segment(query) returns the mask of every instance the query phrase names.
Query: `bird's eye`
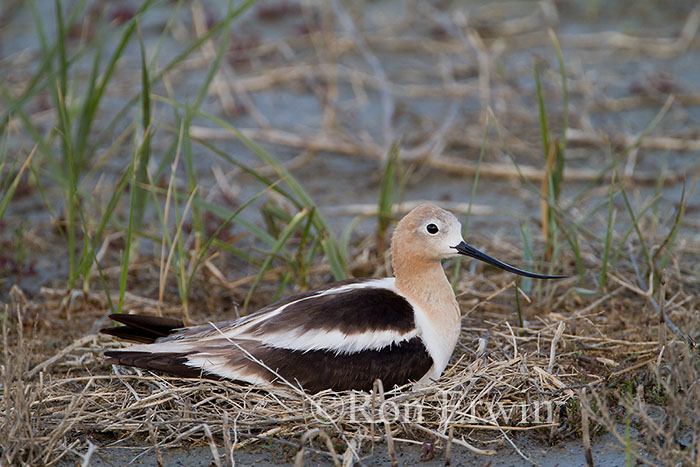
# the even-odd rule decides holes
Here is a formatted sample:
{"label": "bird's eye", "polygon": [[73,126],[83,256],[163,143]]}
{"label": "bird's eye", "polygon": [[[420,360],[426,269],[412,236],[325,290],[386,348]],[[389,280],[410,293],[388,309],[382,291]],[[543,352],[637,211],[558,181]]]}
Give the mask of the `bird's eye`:
{"label": "bird's eye", "polygon": [[429,224],[426,227],[427,232],[431,234],[436,234],[439,230],[437,226],[433,223]]}

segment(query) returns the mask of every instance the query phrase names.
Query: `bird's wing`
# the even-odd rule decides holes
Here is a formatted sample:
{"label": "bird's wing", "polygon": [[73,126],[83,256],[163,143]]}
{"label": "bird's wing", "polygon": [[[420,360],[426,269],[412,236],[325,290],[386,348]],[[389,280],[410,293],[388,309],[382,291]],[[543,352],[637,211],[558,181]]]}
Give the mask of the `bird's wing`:
{"label": "bird's wing", "polygon": [[395,290],[392,279],[375,279],[342,284],[338,286],[306,293],[276,303],[250,316],[232,322],[212,323],[182,330],[157,341],[173,348],[195,344],[203,344],[210,340],[229,339],[257,342],[271,347],[302,351],[319,350],[331,351],[339,354],[378,349],[410,339],[417,335],[412,305]]}
{"label": "bird's wing", "polygon": [[[432,360],[417,332],[412,305],[395,290],[393,278],[352,282],[311,292],[279,302],[241,320],[185,328],[152,344],[134,346],[117,358],[114,351],[107,355],[119,363],[145,367],[146,352],[163,355],[177,367],[173,373],[183,375],[192,370],[206,376],[260,383],[283,379],[313,391],[325,388],[341,389],[370,389],[375,378],[382,378],[387,387],[419,379],[432,367]],[[136,365],[125,358],[128,352],[134,353],[140,365]],[[160,358],[157,369],[168,372],[167,365]]]}

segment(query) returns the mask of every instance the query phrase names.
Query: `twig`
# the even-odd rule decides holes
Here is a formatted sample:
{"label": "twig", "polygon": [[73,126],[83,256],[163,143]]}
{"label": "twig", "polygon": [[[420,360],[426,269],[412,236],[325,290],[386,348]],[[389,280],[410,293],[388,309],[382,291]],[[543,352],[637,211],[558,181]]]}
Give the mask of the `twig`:
{"label": "twig", "polygon": [[[619,135],[607,134],[583,130],[575,128],[567,128],[567,144],[586,146],[602,146],[611,144],[616,147],[632,147],[637,141],[638,136],[626,135]],[[700,139],[689,139],[667,136],[646,136],[635,145],[642,149],[661,150],[684,152],[695,152],[700,150]],[[643,177],[646,178],[654,174],[649,173]]]}
{"label": "twig", "polygon": [[616,377],[628,372],[641,368],[652,362],[656,361],[656,357],[648,359],[630,366],[618,371],[611,373],[609,377],[610,378]]}
{"label": "twig", "polygon": [[[469,443],[462,436],[462,439],[453,439],[453,443],[461,446],[466,448],[470,451],[477,454],[482,455],[494,455],[498,453],[494,450],[486,450],[480,449],[476,447]],[[440,433],[425,426],[415,423],[411,423],[412,427],[431,435],[444,440],[448,440],[448,436]]]}
{"label": "twig", "polygon": [[354,463],[355,459],[359,458],[359,447],[361,440],[362,436],[361,432],[362,428],[358,428],[356,435],[348,444],[347,448],[343,455],[343,460],[342,467],[351,467]]}
{"label": "twig", "polygon": [[220,457],[217,446],[212,434],[210,427],[204,422],[201,426],[209,442],[209,446],[213,457],[213,463],[218,467],[222,467]]}
{"label": "twig", "polygon": [[284,430],[282,426],[276,426],[258,435],[251,437],[240,442],[234,445],[234,450],[237,450],[255,442],[272,438],[274,435],[279,433]]}
{"label": "twig", "polygon": [[235,463],[233,455],[234,447],[231,441],[230,431],[229,424],[229,417],[228,412],[225,411],[223,414],[222,427],[224,441],[224,445],[225,451],[224,456],[226,467],[234,467]]}

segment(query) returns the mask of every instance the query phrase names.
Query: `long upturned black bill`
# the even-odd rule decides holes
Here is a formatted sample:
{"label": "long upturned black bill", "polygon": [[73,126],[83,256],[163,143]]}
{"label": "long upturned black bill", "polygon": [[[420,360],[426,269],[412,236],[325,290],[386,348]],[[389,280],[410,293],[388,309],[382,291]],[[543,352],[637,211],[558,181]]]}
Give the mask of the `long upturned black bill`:
{"label": "long upturned black bill", "polygon": [[459,253],[479,260],[513,273],[532,278],[549,279],[554,279],[565,278],[568,276],[562,275],[542,275],[522,270],[511,266],[485,254],[463,241],[461,243],[454,247]]}

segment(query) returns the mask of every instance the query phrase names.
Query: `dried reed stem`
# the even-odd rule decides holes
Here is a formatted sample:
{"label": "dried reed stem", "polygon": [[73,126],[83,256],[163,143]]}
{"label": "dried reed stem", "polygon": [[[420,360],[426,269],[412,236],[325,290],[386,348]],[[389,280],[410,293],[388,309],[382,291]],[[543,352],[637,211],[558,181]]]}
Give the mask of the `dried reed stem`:
{"label": "dried reed stem", "polygon": [[563,334],[565,327],[565,322],[563,321],[559,323],[559,324],[553,338],[551,342],[550,349],[549,362],[547,368],[547,372],[551,374],[553,370],[555,362],[556,352],[556,347]]}
{"label": "dried reed stem", "polygon": [[582,388],[579,392],[579,402],[581,414],[582,434],[582,439],[586,461],[588,467],[594,467],[594,463],[592,455],[589,428],[589,417],[587,404],[583,402],[586,396],[586,388]]}
{"label": "dried reed stem", "polygon": [[445,461],[444,465],[446,466],[450,466],[451,464],[452,444],[454,437],[454,426],[450,426],[448,433],[448,438],[445,449]]}

